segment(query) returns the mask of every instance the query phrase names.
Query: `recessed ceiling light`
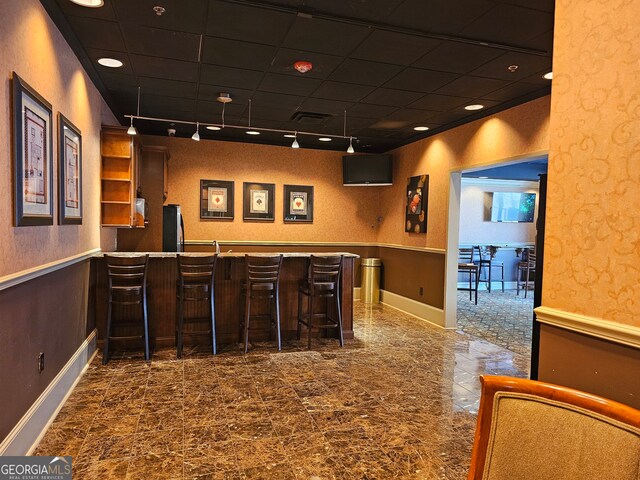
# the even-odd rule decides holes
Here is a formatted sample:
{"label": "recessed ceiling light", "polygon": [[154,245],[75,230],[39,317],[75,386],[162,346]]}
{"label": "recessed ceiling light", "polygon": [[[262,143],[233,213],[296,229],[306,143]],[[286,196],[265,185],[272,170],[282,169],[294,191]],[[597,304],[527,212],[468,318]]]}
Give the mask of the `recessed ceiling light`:
{"label": "recessed ceiling light", "polygon": [[246,131],[247,134],[252,135],[260,135],[260,132],[258,131],[253,130],[250,130]]}
{"label": "recessed ceiling light", "polygon": [[284,137],[287,138],[296,138],[296,135],[292,134],[284,134]]}
{"label": "recessed ceiling light", "polygon": [[119,60],[112,58],[104,57],[97,60],[100,65],[111,68],[118,68],[123,66],[123,62]]}
{"label": "recessed ceiling light", "polygon": [[548,80],[552,80],[553,76],[553,72],[549,72],[544,75],[543,74],[543,78],[547,79]]}
{"label": "recessed ceiling light", "polygon": [[79,5],[92,8],[96,8],[101,7],[105,4],[103,0],[71,0],[71,2],[76,4]]}
{"label": "recessed ceiling light", "polygon": [[221,129],[221,127],[210,125],[206,127],[207,130],[216,131],[222,130]]}
{"label": "recessed ceiling light", "polygon": [[324,142],[328,142],[332,141],[332,139],[327,137],[321,137],[317,140]]}
{"label": "recessed ceiling light", "polygon": [[472,111],[479,110],[484,108],[484,106],[480,104],[474,104],[470,105],[464,106],[465,110]]}
{"label": "recessed ceiling light", "polygon": [[425,126],[417,126],[413,128],[415,129],[413,130],[418,131],[425,131],[429,130],[429,127]]}

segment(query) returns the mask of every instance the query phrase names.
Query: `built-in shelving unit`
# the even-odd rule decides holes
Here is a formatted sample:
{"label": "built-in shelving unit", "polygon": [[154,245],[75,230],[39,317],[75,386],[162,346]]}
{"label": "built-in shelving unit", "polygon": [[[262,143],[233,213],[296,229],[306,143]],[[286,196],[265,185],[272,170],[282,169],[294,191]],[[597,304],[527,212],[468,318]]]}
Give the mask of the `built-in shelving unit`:
{"label": "built-in shelving unit", "polygon": [[101,226],[106,227],[121,227],[130,228],[136,226],[135,204],[137,181],[138,148],[134,137],[127,134],[125,128],[104,126],[102,131],[101,138],[101,155],[102,159],[101,180]]}

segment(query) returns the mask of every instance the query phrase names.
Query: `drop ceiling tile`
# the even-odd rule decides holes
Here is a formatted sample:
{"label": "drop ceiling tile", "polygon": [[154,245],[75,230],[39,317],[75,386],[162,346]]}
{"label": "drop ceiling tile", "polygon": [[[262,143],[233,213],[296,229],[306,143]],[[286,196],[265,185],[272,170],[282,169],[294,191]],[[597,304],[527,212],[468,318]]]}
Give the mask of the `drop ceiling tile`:
{"label": "drop ceiling tile", "polygon": [[434,94],[429,94],[414,102],[409,105],[412,108],[414,108],[435,111],[444,111],[472,103],[473,98],[459,97]]}
{"label": "drop ceiling tile", "polygon": [[439,113],[429,118],[428,121],[430,123],[444,125],[448,123],[462,120],[467,117],[470,112],[457,110],[453,111]]}
{"label": "drop ceiling tile", "polygon": [[204,64],[201,65],[200,82],[213,85],[219,85],[245,89],[254,90],[259,84],[264,73],[256,71]]}
{"label": "drop ceiling tile", "polygon": [[411,91],[418,92],[430,92],[434,91],[457,78],[458,74],[413,68],[407,68],[385,84],[385,87]]}
{"label": "drop ceiling tile", "polygon": [[499,102],[509,101],[527,95],[532,94],[546,88],[547,90],[551,85],[543,86],[520,82],[516,82],[505,87],[490,93],[482,98]]}
{"label": "drop ceiling tile", "polygon": [[141,93],[141,112],[153,109],[164,109],[170,112],[193,112],[195,109],[196,103],[195,99],[182,98],[176,97],[171,97],[163,95],[156,95]]}
{"label": "drop ceiling tile", "polygon": [[142,94],[164,95],[171,97],[183,97],[189,99],[195,99],[197,95],[197,85],[194,81],[193,83],[158,78],[138,76]]}
{"label": "drop ceiling tile", "polygon": [[117,22],[84,17],[69,16],[68,19],[79,40],[85,48],[91,48],[122,52],[126,51],[125,44]]}
{"label": "drop ceiling tile", "polygon": [[504,50],[500,49],[459,42],[448,41],[443,43],[422,57],[413,64],[414,67],[457,73],[466,73],[503,54]]}
{"label": "drop ceiling tile", "polygon": [[313,94],[314,97],[327,99],[358,102],[375,89],[375,87],[366,85],[358,85],[354,84],[330,81],[324,81]]}
{"label": "drop ceiling tile", "polygon": [[138,83],[137,79],[134,75],[130,75],[118,72],[107,71],[105,72],[100,72],[100,77],[104,83],[106,87],[110,90],[120,89],[125,88],[125,89],[132,88],[137,89]]}
{"label": "drop ceiling tile", "polygon": [[388,106],[373,105],[369,104],[359,103],[348,109],[348,116],[375,118],[385,117],[398,109],[396,107]]}
{"label": "drop ceiling tile", "polygon": [[444,34],[455,34],[460,32],[466,25],[486,12],[494,6],[496,2],[484,0],[457,0],[453,6],[451,0],[407,0],[386,19],[386,23],[413,29],[420,31]]}
{"label": "drop ceiling tile", "polygon": [[333,73],[330,77],[331,80],[357,84],[362,84],[374,86],[379,86],[397,74],[403,69],[400,66],[354,59],[346,59]]}
{"label": "drop ceiling tile", "polygon": [[154,56],[159,56],[186,61],[197,62],[200,46],[200,36],[189,33],[145,27],[130,23],[122,23],[122,28],[129,53]]}
{"label": "drop ceiling tile", "polygon": [[130,55],[133,69],[136,75],[150,77],[155,77],[190,82],[196,82],[198,79],[198,64],[194,62],[187,62],[157,57],[137,55]]}
{"label": "drop ceiling tile", "polygon": [[420,92],[412,92],[404,90],[399,90],[384,88],[379,88],[363,99],[364,103],[402,107],[412,103],[424,95]]}
{"label": "drop ceiling tile", "polygon": [[306,18],[298,15],[282,46],[289,48],[341,56],[346,56],[370,33],[369,29],[363,26],[356,26],[334,21],[315,18]]}
{"label": "drop ceiling tile", "polygon": [[553,70],[550,67],[549,69],[545,69],[534,74],[526,78],[522,79],[522,82],[530,83],[535,85],[542,86],[551,86],[551,81],[544,78],[544,75],[548,73]]}
{"label": "drop ceiling tile", "polygon": [[555,9],[555,0],[536,0],[536,2],[531,2],[531,0],[502,0],[502,3],[504,3],[523,7],[542,11],[546,12],[553,13]]}
{"label": "drop ceiling tile", "polygon": [[473,98],[482,97],[491,92],[499,89],[509,84],[509,82],[502,80],[479,77],[467,76],[462,76],[452,82],[437,90],[438,94],[469,97]]}
{"label": "drop ceiling tile", "polygon": [[276,51],[274,47],[264,45],[212,37],[206,37],[204,41],[202,60],[205,63],[230,67],[260,70],[264,70],[269,67],[275,55]]}
{"label": "drop ceiling tile", "polygon": [[287,13],[265,8],[215,0],[209,2],[209,11],[206,29],[207,35],[243,41],[273,45],[280,45],[295,17],[294,13]]}
{"label": "drop ceiling tile", "polygon": [[387,118],[385,119],[402,121],[409,123],[414,123],[419,122],[421,123],[426,122],[429,117],[433,112],[429,112],[424,110],[404,108],[396,111],[385,117]]}
{"label": "drop ceiling tile", "polygon": [[337,114],[342,115],[345,110],[351,106],[355,102],[347,102],[313,98],[307,98],[301,106],[301,110],[320,113]]}
{"label": "drop ceiling tile", "polygon": [[[130,22],[149,27],[202,34],[203,20],[206,16],[207,0],[188,0],[188,8],[186,8],[187,3],[183,0],[149,0],[108,0],[104,3],[113,3],[119,20]],[[156,6],[161,6],[165,8],[165,13],[160,16],[152,9]]]}
{"label": "drop ceiling tile", "polygon": [[278,108],[295,109],[301,105],[304,100],[303,96],[292,95],[277,93],[257,91],[253,95],[252,100],[253,102],[253,106],[260,106]]}
{"label": "drop ceiling tile", "polygon": [[316,14],[319,12],[326,14],[350,18],[355,18],[373,21],[385,21],[388,17],[404,0],[345,0],[337,1],[317,0],[306,0],[302,1],[296,0],[291,1],[279,0],[278,4],[287,4],[294,7],[305,7],[312,13]]}
{"label": "drop ceiling tile", "polygon": [[553,13],[540,11],[502,3],[497,3],[495,7],[482,16],[464,28],[464,37],[473,38],[519,46],[532,48],[528,40],[553,29]]}
{"label": "drop ceiling tile", "polygon": [[424,54],[440,44],[440,40],[436,40],[414,35],[408,35],[394,32],[379,30],[374,30],[368,38],[358,46],[358,47],[349,57],[360,59],[402,65],[409,65],[424,55]]}
{"label": "drop ceiling tile", "polygon": [[[297,76],[301,75],[311,78],[318,78],[325,79],[344,59],[338,56],[321,54],[313,52],[308,52],[301,50],[296,50],[282,48],[278,50],[269,70],[274,73],[289,74]],[[295,70],[293,66],[296,61],[306,61],[311,62],[313,66],[312,70],[302,74]]]}
{"label": "drop ceiling tile", "polygon": [[290,75],[282,75],[267,73],[260,84],[259,90],[267,92],[281,93],[295,95],[301,95],[306,96],[310,94],[320,85],[321,81],[316,79],[292,76]]}
{"label": "drop ceiling tile", "polygon": [[[549,57],[513,52],[510,52],[504,54],[497,58],[472,71],[470,74],[476,76],[501,79],[513,82],[521,80],[541,70],[551,71],[551,58]],[[514,65],[519,67],[513,72],[509,71],[508,67]]]}

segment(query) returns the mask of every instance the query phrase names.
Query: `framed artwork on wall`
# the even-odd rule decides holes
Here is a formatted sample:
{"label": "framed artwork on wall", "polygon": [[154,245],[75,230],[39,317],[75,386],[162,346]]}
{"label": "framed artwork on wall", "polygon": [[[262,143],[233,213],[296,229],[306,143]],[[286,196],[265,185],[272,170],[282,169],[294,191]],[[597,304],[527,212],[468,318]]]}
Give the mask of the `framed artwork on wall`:
{"label": "framed artwork on wall", "polygon": [[429,175],[423,175],[421,176],[415,176],[408,179],[406,194],[406,205],[405,232],[416,233],[421,234],[426,233],[426,227],[428,203]]}
{"label": "framed artwork on wall", "polygon": [[283,210],[284,222],[289,223],[294,223],[305,222],[309,223],[313,222],[314,186],[288,185],[284,185],[284,206]]}
{"label": "framed artwork on wall", "polygon": [[82,138],[80,130],[71,123],[63,114],[59,112],[58,117],[58,161],[59,165],[58,180],[59,211],[58,215],[60,224],[82,224]]}
{"label": "framed artwork on wall", "polygon": [[243,219],[246,221],[274,221],[275,184],[262,183],[244,182],[243,187]]}
{"label": "framed artwork on wall", "polygon": [[12,135],[14,206],[14,225],[19,226],[53,225],[53,196],[52,107],[49,103],[14,72],[12,76]]}
{"label": "framed artwork on wall", "polygon": [[204,180],[200,179],[200,219],[225,220],[234,220],[234,181],[208,180]]}

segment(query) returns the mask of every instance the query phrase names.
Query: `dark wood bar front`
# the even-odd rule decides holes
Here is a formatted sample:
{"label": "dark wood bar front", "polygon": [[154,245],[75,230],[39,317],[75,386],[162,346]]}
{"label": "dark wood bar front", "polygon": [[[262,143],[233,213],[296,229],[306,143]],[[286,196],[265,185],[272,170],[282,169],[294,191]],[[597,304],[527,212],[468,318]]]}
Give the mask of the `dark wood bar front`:
{"label": "dark wood bar front", "polygon": [[[151,345],[157,348],[175,345],[177,260],[175,253],[155,253],[150,253],[148,272],[148,310]],[[220,253],[215,274],[215,308],[218,345],[242,342],[241,329],[244,313],[244,302],[242,288],[245,277],[245,262],[244,253]],[[307,276],[310,253],[284,253],[280,281],[280,300],[281,332],[283,340],[296,338],[298,303],[298,289],[300,282]],[[94,314],[100,340],[104,339],[106,325],[108,284],[105,260],[101,255],[92,259],[93,280],[90,294],[95,301],[88,303]],[[353,339],[353,283],[355,254],[340,253],[343,257],[343,268],[341,280],[341,304],[344,338]],[[266,341],[270,339],[270,329],[265,320],[263,329],[251,332],[251,341]],[[185,312],[186,316],[200,317],[206,315],[206,304],[189,305]],[[113,312],[120,318],[131,319],[140,318],[139,306]],[[252,304],[252,313],[267,312],[268,302]],[[184,343],[211,343],[208,338],[187,337]],[[135,335],[140,331],[134,327],[120,327],[122,335]],[[337,337],[336,330],[326,330],[316,335]],[[321,311],[326,307],[321,303],[315,311]],[[136,348],[136,344],[130,341],[127,347]],[[325,251],[316,255],[330,255]],[[275,332],[271,332],[271,339],[275,339]],[[303,330],[303,340],[306,334]]]}

